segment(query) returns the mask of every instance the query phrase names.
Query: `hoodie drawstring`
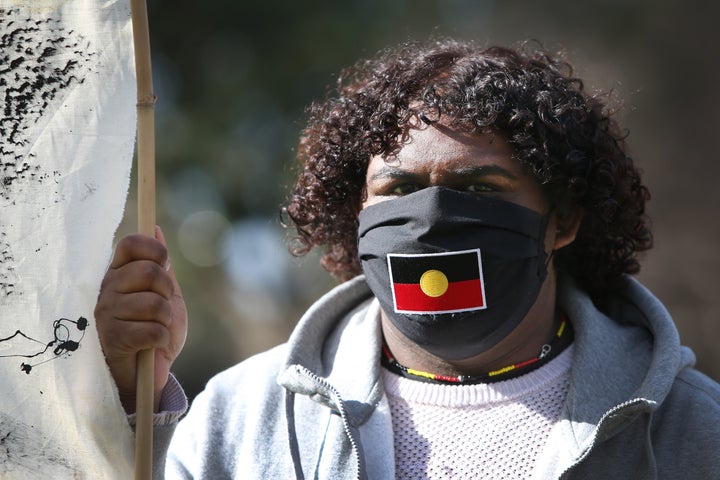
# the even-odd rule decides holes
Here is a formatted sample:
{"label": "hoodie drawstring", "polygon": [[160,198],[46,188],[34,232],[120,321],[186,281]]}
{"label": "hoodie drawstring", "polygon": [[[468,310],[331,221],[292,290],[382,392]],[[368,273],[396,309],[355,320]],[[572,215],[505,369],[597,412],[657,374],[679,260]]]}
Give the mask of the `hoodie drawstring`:
{"label": "hoodie drawstring", "polygon": [[288,438],[290,451],[294,466],[295,474],[297,480],[304,480],[304,474],[302,470],[302,466],[299,451],[299,447],[295,425],[294,403],[295,399],[295,393],[286,389],[285,401],[286,409],[286,417],[288,432]]}
{"label": "hoodie drawstring", "polygon": [[[296,394],[303,395],[302,401],[306,397],[322,406],[329,408],[333,415],[338,415],[341,423],[343,439],[332,439],[341,443],[330,447],[335,449],[333,454],[340,453],[343,458],[334,461],[342,463],[342,478],[353,478],[359,480],[367,480],[367,473],[365,469],[363,449],[360,440],[359,428],[355,425],[359,420],[355,417],[351,417],[346,405],[339,393],[326,379],[317,375],[304,366],[294,365],[285,370],[278,380],[281,386],[285,388],[285,399],[286,417],[289,445],[297,479],[304,479],[298,438],[296,428]],[[334,430],[333,435],[340,434],[340,431]],[[333,478],[340,478],[334,474]],[[365,411],[361,415],[369,413]]]}
{"label": "hoodie drawstring", "polygon": [[645,446],[649,467],[649,478],[654,480],[658,479],[657,463],[655,458],[651,432],[652,418],[652,412],[646,412],[644,415],[645,439]]}

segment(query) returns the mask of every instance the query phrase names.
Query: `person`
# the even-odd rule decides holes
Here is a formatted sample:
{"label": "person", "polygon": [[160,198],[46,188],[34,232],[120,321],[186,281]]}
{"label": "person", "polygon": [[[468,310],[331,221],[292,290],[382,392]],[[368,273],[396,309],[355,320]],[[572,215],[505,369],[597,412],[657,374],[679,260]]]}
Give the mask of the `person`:
{"label": "person", "polygon": [[625,136],[601,95],[590,95],[565,60],[527,46],[515,49],[442,39],[390,48],[341,72],[335,91],[308,109],[308,122],[298,142],[298,181],[284,209],[286,222],[297,229],[295,255],[323,247],[322,265],[342,282],[313,305],[299,321],[287,343],[246,360],[213,378],[180,422],[188,402],[170,369],[185,340],[187,316],[160,231],[155,239],[134,235],[121,239],[103,283],[95,312],[102,346],[123,403],[132,421],[136,354],[140,349],[155,348],[155,470],[169,478],[474,479],[632,479],[720,478],[720,386],[693,368],[693,352],[681,345],[671,317],[660,302],[631,275],[639,271],[638,255],[653,245],[645,205],[650,196],[627,149]]}

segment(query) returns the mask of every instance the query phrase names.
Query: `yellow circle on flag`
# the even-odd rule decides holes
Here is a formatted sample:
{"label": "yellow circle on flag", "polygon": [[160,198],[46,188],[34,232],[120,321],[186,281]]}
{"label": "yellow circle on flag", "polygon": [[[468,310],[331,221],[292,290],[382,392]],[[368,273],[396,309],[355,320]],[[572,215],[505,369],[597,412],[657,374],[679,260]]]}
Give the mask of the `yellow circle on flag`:
{"label": "yellow circle on flag", "polygon": [[440,270],[428,270],[420,277],[420,288],[427,296],[434,297],[442,296],[448,290],[448,279]]}

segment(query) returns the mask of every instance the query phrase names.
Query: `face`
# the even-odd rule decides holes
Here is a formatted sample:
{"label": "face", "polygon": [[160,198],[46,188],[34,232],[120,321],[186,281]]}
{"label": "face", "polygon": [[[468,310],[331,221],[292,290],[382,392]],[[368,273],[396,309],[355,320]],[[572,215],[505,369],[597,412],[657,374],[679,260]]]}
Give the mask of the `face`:
{"label": "face", "polygon": [[439,186],[496,197],[518,204],[544,214],[548,209],[548,203],[536,180],[523,172],[520,163],[512,158],[513,149],[500,135],[473,135],[462,133],[437,125],[410,130],[407,142],[395,157],[387,158],[375,156],[369,162],[366,180],[366,196],[363,207],[401,196],[432,186]]}
{"label": "face", "polygon": [[[409,194],[425,188],[437,186],[494,197],[523,206],[544,215],[549,211],[549,203],[536,180],[525,173],[519,161],[513,158],[514,150],[500,135],[465,134],[439,125],[411,129],[404,144],[395,157],[371,157],[366,176],[366,196],[362,208]],[[448,371],[484,371],[530,358],[545,340],[552,327],[554,315],[554,268],[550,261],[547,276],[537,299],[522,322],[500,343],[475,357],[454,363]],[[429,371],[436,367],[442,371],[447,365],[421,351],[399,332],[383,312],[383,333],[397,360],[413,368]],[[574,241],[581,216],[573,216],[558,224],[554,214],[550,217],[546,232],[545,247],[547,254]],[[424,357],[430,363],[420,363]]]}

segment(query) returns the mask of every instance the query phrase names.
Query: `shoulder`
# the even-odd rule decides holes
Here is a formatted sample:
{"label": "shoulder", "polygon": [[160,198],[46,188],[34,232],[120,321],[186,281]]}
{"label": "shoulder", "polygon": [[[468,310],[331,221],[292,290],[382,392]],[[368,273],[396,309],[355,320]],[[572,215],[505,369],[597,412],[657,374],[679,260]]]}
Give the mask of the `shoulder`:
{"label": "shoulder", "polygon": [[676,377],[671,389],[663,403],[658,410],[659,417],[666,422],[677,423],[681,424],[680,428],[687,428],[695,423],[704,431],[706,426],[714,430],[708,433],[715,437],[720,439],[717,432],[720,431],[720,384],[693,368],[688,367],[681,370]]}
{"label": "shoulder", "polygon": [[686,368],[680,372],[675,382],[674,388],[679,392],[681,392],[698,400],[699,401],[706,402],[720,409],[720,385],[715,381],[704,374],[693,368]]}
{"label": "shoulder", "polygon": [[[720,427],[720,384],[694,368],[687,366],[677,373],[670,390],[655,414],[664,421],[675,421],[686,424],[694,418],[701,417],[711,418],[714,422],[716,427]],[[699,423],[707,423],[707,419]]]}
{"label": "shoulder", "polygon": [[[170,443],[168,458],[168,472],[189,472],[196,478],[235,478],[240,471],[247,472],[258,466],[251,462],[238,462],[239,458],[256,458],[264,448],[270,452],[285,430],[281,424],[284,419],[283,389],[277,384],[277,373],[284,357],[285,344],[249,358],[213,377],[202,392],[195,398],[185,418],[180,421]],[[247,474],[247,478],[261,478],[262,474]]]}
{"label": "shoulder", "polygon": [[277,378],[286,357],[287,345],[283,344],[248,358],[224,371],[217,374],[210,379],[202,393],[198,396],[198,400],[211,402],[216,407],[228,403],[232,404],[241,399],[247,401],[265,395],[270,391],[278,389]]}
{"label": "shoulder", "polygon": [[653,415],[653,442],[659,467],[671,470],[679,468],[689,471],[700,470],[703,476],[691,478],[713,478],[720,469],[720,457],[716,456],[720,448],[720,394],[720,385],[699,371],[688,367],[679,372],[668,395]]}
{"label": "shoulder", "polygon": [[194,429],[201,428],[212,432],[217,429],[224,430],[229,426],[228,421],[236,424],[244,422],[244,412],[253,411],[257,413],[265,411],[265,415],[272,415],[279,412],[270,411],[282,402],[272,400],[279,399],[282,394],[282,389],[277,382],[277,377],[285,356],[286,346],[285,344],[253,356],[212,377],[202,392],[194,399],[186,417],[179,423],[182,429],[188,424],[192,424]]}

